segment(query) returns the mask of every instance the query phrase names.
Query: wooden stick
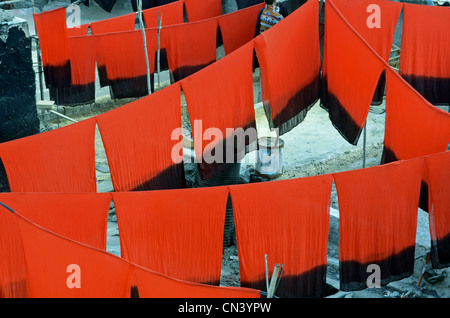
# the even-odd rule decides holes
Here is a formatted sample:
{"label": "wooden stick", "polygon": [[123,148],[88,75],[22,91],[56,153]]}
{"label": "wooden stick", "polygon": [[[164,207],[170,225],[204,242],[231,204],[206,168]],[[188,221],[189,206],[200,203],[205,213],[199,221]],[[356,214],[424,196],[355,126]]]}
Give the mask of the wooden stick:
{"label": "wooden stick", "polygon": [[268,276],[269,278],[268,269],[268,256],[269,255],[265,254],[265,264],[266,280],[266,289],[268,292],[269,288],[269,280]]}
{"label": "wooden stick", "polygon": [[158,13],[158,23],[157,42],[157,66],[158,84],[158,89],[160,89],[160,67],[160,35],[162,24],[162,15],[159,11]]}
{"label": "wooden stick", "polygon": [[429,262],[431,255],[431,254],[430,252],[427,256],[426,262],[423,268],[419,281],[417,285],[417,287],[419,287],[424,275],[426,268],[426,267]]}
{"label": "wooden stick", "polygon": [[268,298],[272,298],[274,294],[276,286],[277,286],[279,272],[280,268],[280,264],[275,264],[274,270],[272,276],[269,287],[268,292]]}
{"label": "wooden stick", "polygon": [[143,34],[143,38],[145,55],[147,70],[147,79],[148,95],[151,95],[151,87],[150,70],[148,54],[147,49],[147,43],[144,25],[142,18],[142,0],[138,0],[138,16],[141,29]]}

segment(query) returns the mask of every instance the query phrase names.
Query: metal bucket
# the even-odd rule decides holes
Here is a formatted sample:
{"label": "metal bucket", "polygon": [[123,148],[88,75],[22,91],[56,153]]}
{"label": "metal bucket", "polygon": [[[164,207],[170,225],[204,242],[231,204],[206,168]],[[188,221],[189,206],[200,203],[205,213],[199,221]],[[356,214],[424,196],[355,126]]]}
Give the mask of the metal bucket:
{"label": "metal bucket", "polygon": [[281,138],[277,137],[262,137],[258,139],[258,148],[257,161],[255,169],[260,176],[266,177],[270,179],[278,177],[283,173],[283,156],[284,142]]}

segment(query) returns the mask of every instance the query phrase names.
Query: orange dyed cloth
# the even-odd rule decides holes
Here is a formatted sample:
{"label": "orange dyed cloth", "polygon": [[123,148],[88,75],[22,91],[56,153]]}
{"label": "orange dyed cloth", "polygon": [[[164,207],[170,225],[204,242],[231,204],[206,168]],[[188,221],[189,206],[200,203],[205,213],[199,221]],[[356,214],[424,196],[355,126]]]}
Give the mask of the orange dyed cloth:
{"label": "orange dyed cloth", "polygon": [[167,52],[168,65],[173,81],[178,81],[215,62],[216,58],[217,20],[212,19],[204,21],[167,26],[161,30],[161,40]]}
{"label": "orange dyed cloth", "polygon": [[356,145],[362,132],[377,85],[381,75],[386,66],[373,49],[369,47],[363,39],[345,19],[331,1],[325,1],[326,14],[325,19],[325,47],[324,64],[327,89],[325,99],[321,101],[328,109],[330,119],[332,123],[345,140],[351,144]]}
{"label": "orange dyed cloth", "polygon": [[278,128],[281,134],[286,133],[303,121],[308,111],[319,98],[320,54],[318,28],[318,1],[310,0],[282,21],[260,35],[255,40],[255,47],[261,71],[261,85],[263,105],[271,128]]}
{"label": "orange dyed cloth", "polygon": [[158,15],[161,14],[161,25],[164,26],[176,24],[180,24],[184,22],[184,15],[183,11],[184,5],[184,0],[180,0],[168,4],[148,9],[142,11],[143,18],[146,28],[153,28],[158,27]]}
{"label": "orange dyed cloth", "polygon": [[227,55],[238,48],[242,46],[253,39],[255,35],[256,25],[259,11],[265,6],[262,3],[251,7],[236,11],[222,16],[218,18],[218,22],[222,36],[225,53]]}
{"label": "orange dyed cloth", "polygon": [[[379,286],[410,276],[413,272],[417,221],[417,208],[419,199],[420,185],[424,169],[424,158],[420,158],[380,166],[343,172],[334,174],[339,203],[339,245],[340,289],[345,291],[366,289],[368,281]],[[379,281],[369,277],[377,270]]]}
{"label": "orange dyed cloth", "polygon": [[54,233],[30,221],[17,213],[15,214],[20,229],[25,259],[27,278],[27,296],[31,298],[121,298],[130,297],[132,269],[133,265],[107,252],[74,241]]}
{"label": "orange dyed cloth", "polygon": [[185,7],[187,16],[189,22],[199,21],[215,17],[222,15],[222,0],[184,0]]}
{"label": "orange dyed cloth", "polygon": [[220,281],[226,204],[228,196],[228,190],[225,186],[193,189],[152,191],[144,192],[113,193],[113,199],[115,204],[121,241],[121,255],[126,259],[149,269],[177,279],[194,282],[218,285]]}
{"label": "orange dyed cloth", "polygon": [[69,38],[72,37],[84,36],[87,35],[89,27],[90,24],[88,23],[84,24],[83,24],[77,27],[67,28],[67,33]]}
{"label": "orange dyed cloth", "polygon": [[60,128],[0,144],[0,157],[4,165],[9,183],[11,192],[96,192],[95,151],[94,139],[96,121],[92,118]]}
{"label": "orange dyed cloth", "polygon": [[432,248],[431,249],[431,260],[434,268],[442,268],[450,266],[450,208],[448,203],[450,196],[450,152],[448,151],[443,153],[427,156],[426,161],[429,188],[429,218]]}
{"label": "orange dyed cloth", "polygon": [[[187,106],[191,123],[194,145],[199,172],[201,179],[206,180],[211,179],[226,169],[229,165],[240,161],[244,156],[250,145],[255,143],[257,138],[253,98],[252,63],[253,42],[251,42],[236,50],[229,55],[221,59],[212,65],[196,73],[181,81],[182,88],[185,94]],[[246,133],[249,139],[244,139]],[[237,136],[237,142],[233,137]]]}
{"label": "orange dyed cloth", "polygon": [[184,169],[182,161],[182,154],[176,153],[176,156],[172,157],[172,151],[181,141],[176,139],[172,140],[172,133],[181,127],[180,84],[173,84],[151,95],[97,116],[98,125],[103,141],[110,168],[112,181],[115,191],[150,190],[176,188],[185,187]]}
{"label": "orange dyed cloth", "polygon": [[450,57],[448,53],[450,49],[450,11],[450,7],[431,6],[427,6],[411,4],[404,4],[404,13],[402,35],[400,63],[399,71],[403,78],[432,104],[450,104]]}
{"label": "orange dyed cloth", "polygon": [[66,24],[66,8],[60,8],[33,15],[34,22],[39,40],[45,79],[46,85],[47,88],[52,87],[56,88],[67,87],[71,85],[71,72],[69,56],[69,51],[68,36]]}
{"label": "orange dyed cloth", "polygon": [[265,266],[265,257],[267,253],[269,276],[270,278],[275,264],[284,264],[281,280],[275,294],[280,297],[324,297],[326,290],[326,276],[331,186],[333,181],[331,175],[320,176],[242,185],[229,186],[231,195],[235,220],[239,259],[241,285],[266,291]]}

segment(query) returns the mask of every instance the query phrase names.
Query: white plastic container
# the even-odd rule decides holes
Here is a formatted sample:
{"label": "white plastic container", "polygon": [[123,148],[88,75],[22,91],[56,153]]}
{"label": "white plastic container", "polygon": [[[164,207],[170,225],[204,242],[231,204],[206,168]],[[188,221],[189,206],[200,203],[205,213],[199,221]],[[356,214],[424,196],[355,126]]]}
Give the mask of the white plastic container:
{"label": "white plastic container", "polygon": [[284,142],[282,139],[275,137],[262,137],[258,139],[258,146],[257,161],[255,169],[259,175],[272,179],[280,176],[283,172],[283,156]]}

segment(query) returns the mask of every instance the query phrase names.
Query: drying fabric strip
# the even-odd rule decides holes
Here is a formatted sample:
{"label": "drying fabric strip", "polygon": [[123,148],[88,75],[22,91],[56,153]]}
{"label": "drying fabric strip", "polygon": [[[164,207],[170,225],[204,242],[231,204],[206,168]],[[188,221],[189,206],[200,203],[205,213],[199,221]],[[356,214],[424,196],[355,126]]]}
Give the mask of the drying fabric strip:
{"label": "drying fabric strip", "polygon": [[87,35],[89,27],[89,23],[88,23],[77,26],[78,27],[67,28],[67,33],[69,38],[74,37],[83,36]]}
{"label": "drying fabric strip", "polygon": [[[344,17],[358,33],[362,37],[366,40],[371,47],[381,56],[384,61],[389,62],[394,36],[396,26],[403,7],[403,3],[383,0],[364,0],[360,1],[334,0],[333,2]],[[377,105],[382,104],[385,86],[385,78],[383,74],[380,79],[371,104]]]}
{"label": "drying fabric strip", "polygon": [[168,4],[145,10],[142,11],[144,21],[146,28],[153,28],[158,27],[158,15],[161,14],[161,25],[164,26],[184,23],[184,15],[183,11],[184,5],[184,0],[180,0]]}
{"label": "drying fabric strip", "polygon": [[243,185],[229,186],[235,219],[241,286],[266,290],[265,255],[267,256],[269,275],[270,279],[275,264],[284,264],[281,279],[276,292],[277,296],[285,298],[314,297],[324,297],[326,290],[326,276],[331,186],[333,180],[331,175],[309,177]]}
{"label": "drying fabric strip", "polygon": [[130,294],[133,265],[114,255],[87,245],[79,243],[54,233],[28,220],[18,213],[15,213],[19,225],[25,259],[27,278],[27,296],[31,298],[129,298]]}
{"label": "drying fabric strip", "polygon": [[72,85],[69,87],[50,89],[51,93],[56,104],[61,105],[72,105],[90,103],[95,101],[95,82],[97,46],[97,39],[96,37],[85,35],[87,36],[71,37],[69,39],[69,48],[72,77]]}
{"label": "drying fabric strip", "polygon": [[182,159],[178,162],[174,162],[172,151],[180,141],[172,139],[172,132],[181,127],[180,84],[173,84],[151,95],[100,115],[96,117],[105,148],[114,188],[116,192],[184,188],[185,184],[184,169]]}
{"label": "drying fabric strip", "polygon": [[400,67],[399,71],[403,78],[432,104],[436,105],[443,104],[450,104],[450,58],[448,53],[450,50],[450,33],[446,31],[450,30],[450,8],[408,4],[404,4],[404,12],[400,63]]}
{"label": "drying fabric strip", "polygon": [[377,85],[385,66],[383,62],[377,55],[346,21],[331,1],[325,1],[326,14],[325,19],[325,48],[324,63],[326,70],[326,81],[327,88],[325,100],[331,122],[344,139],[353,145],[357,145],[361,133],[364,126]]}
{"label": "drying fabric strip", "polygon": [[431,261],[434,268],[442,268],[450,266],[450,211],[448,203],[450,195],[450,152],[448,151],[443,153],[432,155],[426,157],[426,162],[429,185],[429,218],[431,238]]}
{"label": "drying fabric strip", "polygon": [[188,21],[193,22],[207,19],[216,17],[222,15],[222,0],[184,0],[185,7]]}
{"label": "drying fabric strip", "polygon": [[260,291],[248,288],[236,287],[221,287],[189,282],[175,279],[149,270],[139,266],[135,266],[133,273],[133,282],[135,284],[139,298],[250,298],[261,298],[261,293]]}
{"label": "drying fabric strip", "polygon": [[192,189],[113,193],[113,199],[115,204],[119,228],[121,244],[121,256],[130,261],[149,269],[177,279],[194,282],[215,285],[219,285],[220,281],[226,204],[229,190],[225,187],[193,188]]}
{"label": "drying fabric strip", "polygon": [[[340,289],[345,291],[366,289],[368,282],[381,286],[393,281],[402,279],[412,275],[414,267],[414,260],[417,220],[417,210],[421,181],[424,169],[424,157],[410,160],[393,163],[386,165],[337,173],[334,176],[339,202],[339,251]],[[374,267],[379,275],[379,281],[373,279]]]}
{"label": "drying fabric strip", "polygon": [[47,88],[52,87],[56,88],[67,87],[71,85],[71,71],[69,55],[68,37],[66,23],[66,8],[60,8],[38,14],[33,14],[33,17],[39,39],[41,53],[45,80]]}
{"label": "drying fabric strip", "polygon": [[[102,20],[90,23],[90,27],[92,35],[98,35],[116,32],[130,31],[135,30],[136,18],[136,14],[132,13],[109,19]],[[97,59],[97,67],[99,75],[100,86],[104,87],[109,85],[106,72],[105,65],[103,58],[101,54],[102,50],[98,50]]]}
{"label": "drying fabric strip", "polygon": [[194,73],[216,61],[216,44],[218,23],[216,19],[211,19],[200,22],[188,23],[178,25],[168,26],[162,29],[161,34],[162,41],[166,47],[168,64],[171,75],[174,82],[178,81]]}
{"label": "drying fabric strip", "polygon": [[226,14],[218,18],[218,21],[222,37],[225,54],[227,55],[238,48],[242,46],[253,39],[255,35],[256,25],[259,12],[264,6],[262,3],[251,7]]}
{"label": "drying fabric strip", "polygon": [[60,128],[0,144],[0,156],[6,170],[11,192],[96,192],[95,151],[95,146],[94,142],[96,121],[92,118]]}
{"label": "drying fabric strip", "polygon": [[[148,95],[147,74],[147,68],[143,35],[141,30],[102,34],[99,38],[99,54],[102,58],[106,71],[108,82],[111,88],[111,98],[120,98],[139,97]],[[155,42],[147,41],[147,49],[149,53],[150,80],[152,81],[154,71],[153,69],[154,63],[153,59],[155,50],[154,46]],[[156,34],[156,29],[146,30],[146,37],[152,31]],[[156,38],[156,35],[152,38]]]}
{"label": "drying fabric strip", "polygon": [[264,1],[262,0],[236,0],[237,4],[238,10],[242,9],[258,4],[264,3]]}
{"label": "drying fabric strip", "polygon": [[318,1],[311,0],[275,26],[258,36],[255,40],[255,47],[261,71],[261,85],[263,104],[271,129],[278,128],[280,135],[289,131],[303,121],[308,111],[319,98],[320,62],[320,54],[318,28]]}
{"label": "drying fabric strip", "polygon": [[250,42],[208,67],[196,73],[181,81],[182,88],[185,94],[188,111],[191,124],[195,150],[199,173],[202,180],[210,180],[234,164],[243,159],[247,151],[256,144],[257,137],[253,96],[252,65],[253,42]]}
{"label": "drying fabric strip", "polygon": [[100,249],[106,250],[106,234],[109,208],[112,199],[109,193],[0,193],[0,202],[24,216],[31,221],[51,231],[68,238]]}

